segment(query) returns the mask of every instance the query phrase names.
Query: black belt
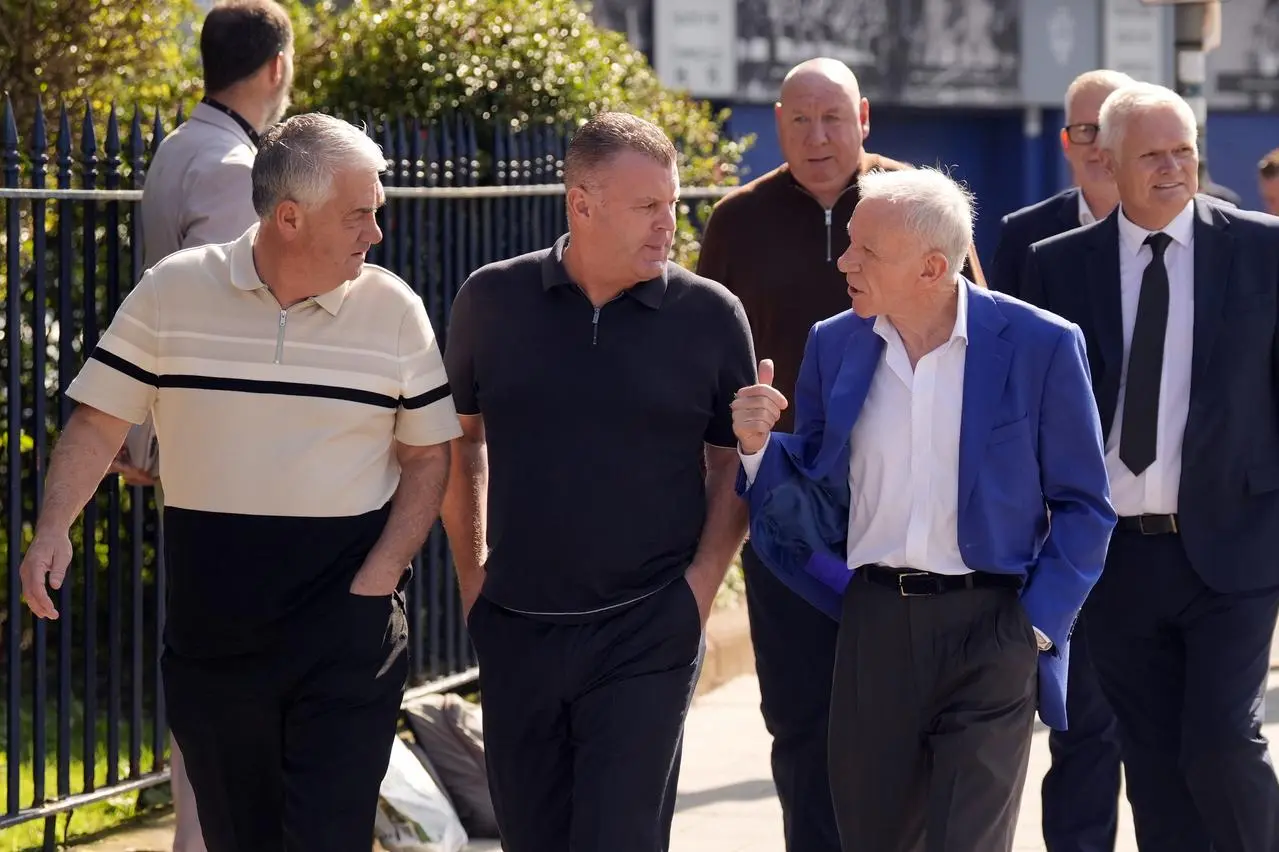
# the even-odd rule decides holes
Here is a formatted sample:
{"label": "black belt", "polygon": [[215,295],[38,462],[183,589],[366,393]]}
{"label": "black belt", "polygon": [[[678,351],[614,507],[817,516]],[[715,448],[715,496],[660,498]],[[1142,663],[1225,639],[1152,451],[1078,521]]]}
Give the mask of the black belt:
{"label": "black belt", "polygon": [[1017,575],[976,572],[960,575],[948,575],[868,564],[857,567],[855,575],[870,583],[896,589],[903,597],[932,596],[954,591],[988,588],[1020,589],[1023,583],[1022,578]]}
{"label": "black belt", "polygon": [[1179,533],[1178,515],[1172,514],[1162,515],[1150,514],[1143,515],[1118,517],[1117,529],[1130,532],[1135,532],[1145,535],[1154,535],[1175,534]]}

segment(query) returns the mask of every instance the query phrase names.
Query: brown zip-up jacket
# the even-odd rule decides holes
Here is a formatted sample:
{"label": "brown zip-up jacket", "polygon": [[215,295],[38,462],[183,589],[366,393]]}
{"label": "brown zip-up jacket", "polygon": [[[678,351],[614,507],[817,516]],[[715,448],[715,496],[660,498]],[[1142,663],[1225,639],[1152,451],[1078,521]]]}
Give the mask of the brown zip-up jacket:
{"label": "brown zip-up jacket", "polygon": [[[757,357],[773,359],[775,368],[774,386],[792,400],[808,332],[815,322],[850,309],[846,280],[835,264],[849,246],[846,228],[858,199],[856,175],[832,208],[827,210],[794,179],[785,165],[724,196],[716,205],[704,233],[696,272],[724,285],[742,300],[752,329]],[[864,152],[858,176],[867,171],[908,169],[911,165]],[[971,251],[962,273],[979,285],[986,285],[975,251]],[[793,407],[786,409],[776,428],[780,431],[791,431]]]}

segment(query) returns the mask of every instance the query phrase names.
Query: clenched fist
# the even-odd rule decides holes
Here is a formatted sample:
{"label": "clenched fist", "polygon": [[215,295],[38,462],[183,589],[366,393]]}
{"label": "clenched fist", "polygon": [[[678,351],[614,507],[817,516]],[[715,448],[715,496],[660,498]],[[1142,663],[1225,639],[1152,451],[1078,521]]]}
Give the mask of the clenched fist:
{"label": "clenched fist", "polygon": [[764,358],[758,365],[758,383],[740,390],[731,405],[733,416],[733,426],[742,454],[753,455],[763,448],[772,429],[780,418],[780,412],[788,407],[788,400],[771,385],[774,376],[773,361]]}

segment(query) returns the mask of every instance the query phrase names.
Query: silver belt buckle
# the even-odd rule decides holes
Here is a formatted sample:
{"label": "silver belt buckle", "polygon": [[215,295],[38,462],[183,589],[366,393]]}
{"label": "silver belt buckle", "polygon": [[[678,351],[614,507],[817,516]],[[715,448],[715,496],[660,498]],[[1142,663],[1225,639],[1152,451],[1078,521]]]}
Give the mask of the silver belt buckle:
{"label": "silver belt buckle", "polygon": [[907,591],[905,584],[906,578],[921,577],[927,577],[931,575],[927,572],[904,572],[898,574],[898,578],[899,592],[901,596],[906,597],[931,596],[933,592],[916,593]]}

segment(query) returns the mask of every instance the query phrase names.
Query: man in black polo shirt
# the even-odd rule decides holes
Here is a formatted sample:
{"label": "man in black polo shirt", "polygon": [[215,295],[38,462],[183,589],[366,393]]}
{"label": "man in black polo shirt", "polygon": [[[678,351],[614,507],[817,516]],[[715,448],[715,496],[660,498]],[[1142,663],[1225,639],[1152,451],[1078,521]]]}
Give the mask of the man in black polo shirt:
{"label": "man in black polo shirt", "polygon": [[443,512],[480,668],[490,786],[506,852],[563,852],[567,849],[655,852],[669,843],[683,722],[703,653],[703,628],[716,591],[745,533],[745,506],[733,492],[738,463],[729,407],[735,391],[755,375],[751,337],[741,302],[723,287],[668,263],[679,188],[675,149],[658,127],[628,114],[605,113],[584,124],[570,145],[564,165],[569,231],[554,247],[484,267],[469,277],[453,304],[445,357],[464,433],[456,443]]}

